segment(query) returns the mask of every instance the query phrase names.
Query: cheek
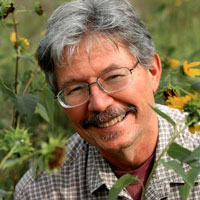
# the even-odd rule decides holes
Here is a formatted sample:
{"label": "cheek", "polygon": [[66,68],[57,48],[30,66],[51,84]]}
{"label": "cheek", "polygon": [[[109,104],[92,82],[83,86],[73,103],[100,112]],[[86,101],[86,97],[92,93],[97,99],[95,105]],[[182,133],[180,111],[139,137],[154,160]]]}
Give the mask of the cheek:
{"label": "cheek", "polygon": [[74,126],[76,127],[80,127],[81,120],[82,121],[84,120],[86,115],[84,109],[81,109],[81,107],[76,107],[78,108],[65,109],[65,112]]}
{"label": "cheek", "polygon": [[154,102],[154,98],[152,90],[150,83],[151,85],[151,83],[143,81],[143,84],[141,80],[140,82],[136,82],[134,83],[130,86],[124,90],[123,90],[119,92],[114,95],[114,98],[121,102],[128,104],[132,104],[136,106],[138,106],[141,104],[147,104],[152,103]]}

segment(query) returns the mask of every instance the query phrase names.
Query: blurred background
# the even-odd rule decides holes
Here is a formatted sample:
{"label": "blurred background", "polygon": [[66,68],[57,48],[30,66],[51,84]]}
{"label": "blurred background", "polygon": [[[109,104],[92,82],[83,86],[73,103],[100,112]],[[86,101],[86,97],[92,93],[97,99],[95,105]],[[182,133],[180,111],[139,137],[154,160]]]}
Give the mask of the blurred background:
{"label": "blurred background", "polygon": [[[157,103],[164,103],[162,99],[162,91],[171,85],[176,85],[182,87],[186,90],[199,89],[200,82],[199,77],[193,78],[184,76],[182,66],[185,61],[191,62],[200,61],[200,4],[199,0],[136,0],[132,1],[136,11],[146,25],[154,40],[157,50],[161,57],[163,68],[162,81],[160,85],[159,91],[156,96]],[[47,140],[49,134],[57,135],[61,134],[69,136],[75,132],[63,110],[53,98],[53,94],[48,89],[44,75],[41,71],[38,72],[37,66],[34,55],[39,42],[44,34],[46,22],[53,10],[66,1],[62,0],[51,1],[47,0],[42,0],[38,1],[32,0],[15,0],[15,17],[17,29],[19,37],[26,38],[29,44],[24,52],[22,52],[18,65],[18,94],[22,95],[25,88],[33,75],[35,75],[28,89],[28,93],[35,95],[38,99],[38,103],[43,106],[36,106],[32,113],[28,112],[29,120],[22,115],[18,120],[18,125],[22,128],[28,129],[33,145],[37,147],[38,141]],[[9,98],[8,91],[4,88],[9,88],[14,91],[14,87],[16,72],[16,49],[12,47],[16,44],[11,40],[11,34],[15,31],[13,25],[13,17],[10,13],[5,19],[0,19],[0,80],[1,84],[0,91],[0,135],[3,134],[5,129],[9,129],[13,123],[13,105],[12,98]],[[0,0],[0,13],[1,11],[2,2],[9,2],[9,0]],[[16,178],[16,182],[20,177],[24,173],[20,173]],[[36,13],[37,8],[44,13]],[[171,68],[172,64],[178,67]],[[36,8],[36,2],[40,6]],[[9,191],[10,186],[6,186]],[[25,167],[24,171],[29,167]]]}

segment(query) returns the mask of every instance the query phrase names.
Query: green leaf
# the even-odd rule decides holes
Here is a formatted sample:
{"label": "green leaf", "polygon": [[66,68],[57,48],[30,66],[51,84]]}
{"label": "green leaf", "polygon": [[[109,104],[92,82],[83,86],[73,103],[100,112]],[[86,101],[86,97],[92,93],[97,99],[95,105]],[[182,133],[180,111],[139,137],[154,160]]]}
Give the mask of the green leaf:
{"label": "green leaf", "polygon": [[0,189],[0,198],[1,198],[12,195],[13,193],[14,192],[7,191]]}
{"label": "green leaf", "polygon": [[200,156],[200,146],[193,151],[191,151],[183,147],[176,143],[172,143],[169,148],[167,152],[169,156],[173,158],[178,160],[183,163],[186,163],[192,167],[199,167],[198,159]]}
{"label": "green leaf", "polygon": [[182,165],[175,160],[173,160],[166,162],[165,161],[161,159],[162,164],[168,169],[172,169],[180,176],[184,179],[184,181],[188,183],[189,185],[190,183],[190,182],[187,176],[187,175],[183,169]]}
{"label": "green leaf", "polygon": [[30,153],[19,158],[17,158],[9,160],[6,161],[3,166],[3,169],[7,169],[11,168],[9,169],[16,167],[16,165],[23,165],[21,164],[32,158],[37,152],[33,152],[35,153]]}
{"label": "green leaf", "polygon": [[191,154],[191,151],[183,147],[176,143],[172,143],[169,148],[167,152],[169,156],[175,159],[177,159],[182,162],[183,162],[184,159]]}
{"label": "green leaf", "polygon": [[180,193],[183,200],[187,200],[188,197],[194,186],[195,182],[195,181],[197,177],[200,172],[200,168],[194,168],[190,169],[188,173],[187,174],[188,178],[189,176],[189,183],[185,183],[184,185],[179,188]]}
{"label": "green leaf", "polygon": [[110,191],[109,190],[109,195],[108,200],[116,200],[118,196],[118,195],[121,191],[122,189],[126,187],[130,184],[134,182],[137,182],[138,180],[138,178],[136,177],[131,176],[133,175],[127,174],[125,175],[124,175],[118,179],[112,187]]}
{"label": "green leaf", "polygon": [[200,80],[197,80],[196,82],[192,84],[192,89],[197,90],[199,90],[200,88]]}
{"label": "green leaf", "polygon": [[47,111],[49,119],[50,119],[50,124],[53,131],[54,129],[54,117],[55,103],[53,93],[47,88],[45,89],[44,89],[42,94],[43,96],[44,104],[43,104],[45,107]]}
{"label": "green leaf", "polygon": [[176,124],[172,118],[167,115],[157,108],[156,108],[151,105],[149,106],[159,115],[165,119],[171,124],[172,124],[173,127],[176,127]]}
{"label": "green leaf", "polygon": [[4,96],[10,98],[13,103],[17,102],[16,101],[16,96],[12,89],[7,86],[3,83],[4,82],[0,80],[0,88],[3,93]]}
{"label": "green leaf", "polygon": [[29,124],[31,120],[33,115],[38,102],[38,97],[31,94],[27,94],[22,96],[17,95],[17,99],[16,108],[19,112],[21,116],[25,116],[28,124]]}
{"label": "green leaf", "polygon": [[42,104],[38,103],[37,106],[37,108],[36,108],[39,113],[41,117],[49,123],[50,123],[50,120],[46,109]]}
{"label": "green leaf", "polygon": [[188,156],[183,159],[183,162],[187,162],[187,163],[196,159],[200,158],[200,146],[198,147],[191,152],[190,153]]}

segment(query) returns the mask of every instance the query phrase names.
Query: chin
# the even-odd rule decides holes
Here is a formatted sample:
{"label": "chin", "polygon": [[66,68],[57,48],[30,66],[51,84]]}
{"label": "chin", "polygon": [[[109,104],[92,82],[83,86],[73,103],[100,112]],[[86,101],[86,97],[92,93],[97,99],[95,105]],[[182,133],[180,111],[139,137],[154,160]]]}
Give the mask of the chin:
{"label": "chin", "polygon": [[117,138],[115,138],[103,140],[101,142],[98,146],[103,149],[107,151],[120,151],[120,150],[128,148],[134,144],[134,140],[133,142],[132,140],[127,138],[128,137],[124,138],[122,135],[118,135]]}

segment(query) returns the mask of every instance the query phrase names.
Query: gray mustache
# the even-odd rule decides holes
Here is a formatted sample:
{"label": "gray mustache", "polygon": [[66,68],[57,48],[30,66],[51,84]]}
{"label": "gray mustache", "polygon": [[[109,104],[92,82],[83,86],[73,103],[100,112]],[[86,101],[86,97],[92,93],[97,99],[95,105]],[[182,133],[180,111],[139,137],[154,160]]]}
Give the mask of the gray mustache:
{"label": "gray mustache", "polygon": [[87,118],[83,121],[82,126],[85,130],[86,129],[90,126],[94,126],[100,123],[102,123],[106,122],[106,120],[116,117],[120,115],[125,114],[128,112],[133,112],[134,114],[138,111],[137,110],[135,106],[128,106],[124,108],[113,108],[111,107],[107,109],[103,112],[93,114],[93,115]]}

